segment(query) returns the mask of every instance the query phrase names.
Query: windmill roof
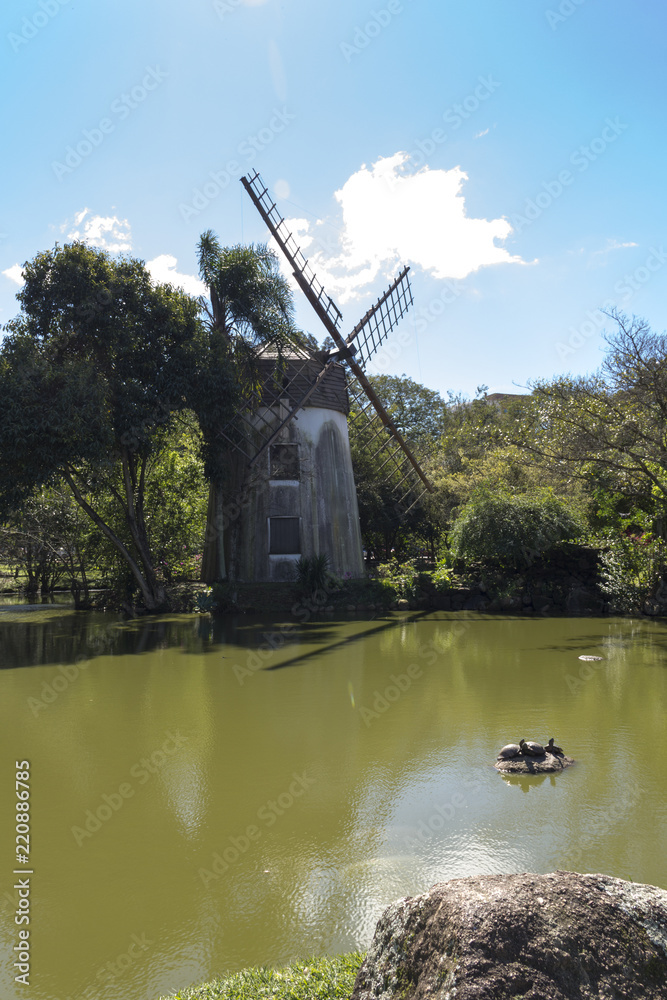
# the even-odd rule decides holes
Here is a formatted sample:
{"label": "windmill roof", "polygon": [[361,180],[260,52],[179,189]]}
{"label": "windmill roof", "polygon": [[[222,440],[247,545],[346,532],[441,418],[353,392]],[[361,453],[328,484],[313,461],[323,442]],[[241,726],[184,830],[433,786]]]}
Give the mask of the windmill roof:
{"label": "windmill roof", "polygon": [[[283,355],[281,360],[276,354],[265,353],[258,360],[259,377],[262,385],[261,401],[263,405],[270,406],[287,397],[291,406],[297,404],[305,395],[316,380],[323,367],[323,361],[317,357],[287,356]],[[348,415],[349,405],[345,369],[341,364],[334,364],[304,405],[335,410]]]}

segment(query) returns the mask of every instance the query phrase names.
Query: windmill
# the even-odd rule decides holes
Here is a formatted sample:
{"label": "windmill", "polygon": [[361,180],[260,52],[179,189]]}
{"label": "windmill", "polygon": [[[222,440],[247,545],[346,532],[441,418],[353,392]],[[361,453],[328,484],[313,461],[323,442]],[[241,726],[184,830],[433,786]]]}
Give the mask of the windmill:
{"label": "windmill", "polygon": [[331,570],[339,576],[363,576],[363,557],[348,428],[348,416],[356,422],[357,436],[374,468],[391,486],[395,516],[403,517],[432,487],[411,450],[383,406],[363,369],[413,303],[407,266],[345,338],[341,332],[342,314],[315,276],[256,170],[240,180],[286,259],[297,282],[336,347],[330,351],[314,351],[300,344],[286,349],[270,342],[262,347],[257,357],[258,377],[232,421],[219,431],[225,446],[237,455],[242,471],[238,488],[231,500],[212,490],[202,572],[204,580],[276,581],[293,579],[294,562],[301,557],[327,553]]}

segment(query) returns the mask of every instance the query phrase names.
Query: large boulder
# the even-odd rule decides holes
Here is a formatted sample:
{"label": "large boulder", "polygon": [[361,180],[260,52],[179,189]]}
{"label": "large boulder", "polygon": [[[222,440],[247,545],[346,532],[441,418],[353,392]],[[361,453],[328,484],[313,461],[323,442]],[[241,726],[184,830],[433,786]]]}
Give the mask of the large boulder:
{"label": "large boulder", "polygon": [[637,1000],[667,998],[667,890],[601,875],[586,875],[560,871],[548,875],[520,874],[471,877],[437,884],[421,896],[402,899],[390,905],[379,921],[370,950],[359,971],[351,1000],[528,1000]]}

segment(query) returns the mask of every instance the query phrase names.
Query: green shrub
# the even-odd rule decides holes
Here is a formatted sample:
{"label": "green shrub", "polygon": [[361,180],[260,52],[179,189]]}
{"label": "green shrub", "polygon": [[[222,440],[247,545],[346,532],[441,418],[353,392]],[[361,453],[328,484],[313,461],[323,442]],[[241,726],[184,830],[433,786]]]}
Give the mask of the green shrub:
{"label": "green shrub", "polygon": [[378,577],[385,590],[390,590],[393,599],[402,599],[413,600],[418,596],[420,572],[416,569],[414,560],[409,560],[400,564],[394,561],[378,565],[377,570]]}
{"label": "green shrub", "polygon": [[197,612],[212,612],[215,608],[215,601],[211,587],[205,591],[200,592],[195,599],[193,611]]}
{"label": "green shrub", "polygon": [[442,592],[451,589],[454,579],[454,557],[451,551],[445,549],[445,554],[439,559],[431,575],[432,582],[437,592]]}
{"label": "green shrub", "polygon": [[578,538],[585,532],[581,517],[572,507],[548,490],[535,491],[516,495],[479,490],[461,509],[453,527],[451,542],[454,553],[468,563],[481,562],[516,571],[526,568],[560,542]]}
{"label": "green shrub", "polygon": [[319,591],[331,590],[333,579],[329,571],[329,558],[327,553],[300,558],[295,564],[297,587],[298,593],[303,596],[310,596]]}
{"label": "green shrub", "polygon": [[615,535],[607,537],[607,546],[600,554],[600,589],[609,596],[611,610],[623,613],[634,613],[642,610],[644,602],[654,594],[664,576],[667,553],[665,543],[660,539],[654,539],[649,535],[639,537],[635,536]]}

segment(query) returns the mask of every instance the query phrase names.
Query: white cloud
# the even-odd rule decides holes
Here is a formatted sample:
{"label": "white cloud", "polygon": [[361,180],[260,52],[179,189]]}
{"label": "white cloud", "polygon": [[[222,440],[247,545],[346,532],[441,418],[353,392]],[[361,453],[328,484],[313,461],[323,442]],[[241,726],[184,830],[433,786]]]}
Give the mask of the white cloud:
{"label": "white cloud", "polygon": [[481,131],[474,135],[475,140],[476,139],[482,137],[488,134],[490,130],[490,128],[486,128],[485,130]]}
{"label": "white cloud", "polygon": [[22,276],[22,266],[17,263],[9,268],[2,271],[2,273],[7,279],[20,286],[24,285],[24,280]]}
{"label": "white cloud", "polygon": [[379,160],[369,169],[364,165],[334,194],[342,210],[343,227],[332,250],[328,227],[301,219],[285,220],[302,248],[320,247],[309,255],[310,262],[327,290],[339,296],[341,303],[360,296],[379,275],[391,276],[399,262],[417,265],[438,278],[462,279],[483,267],[501,263],[525,263],[520,257],[514,256],[496,242],[505,240],[512,232],[511,224],[504,218],[490,220],[468,218],[461,189],[468,176],[459,166],[447,171],[423,168],[414,173],[407,172],[408,153],[401,152]]}
{"label": "white cloud", "polygon": [[176,270],[177,264],[177,258],[169,254],[162,254],[146,263],[146,267],[154,280],[159,283],[169,283],[194,296],[202,295],[207,293],[207,289],[204,283],[194,276],[180,273]]}
{"label": "white cloud", "polygon": [[[131,251],[131,229],[128,220],[121,220],[116,216],[89,215],[89,209],[85,208],[74,216],[74,228],[67,233],[67,238],[85,242],[113,253],[124,253]],[[61,232],[68,228],[68,222],[61,227]]]}
{"label": "white cloud", "polygon": [[598,251],[594,251],[594,255],[606,254],[611,251],[619,249],[636,247],[639,245],[635,242],[619,242],[613,238],[609,238],[605,247]]}

